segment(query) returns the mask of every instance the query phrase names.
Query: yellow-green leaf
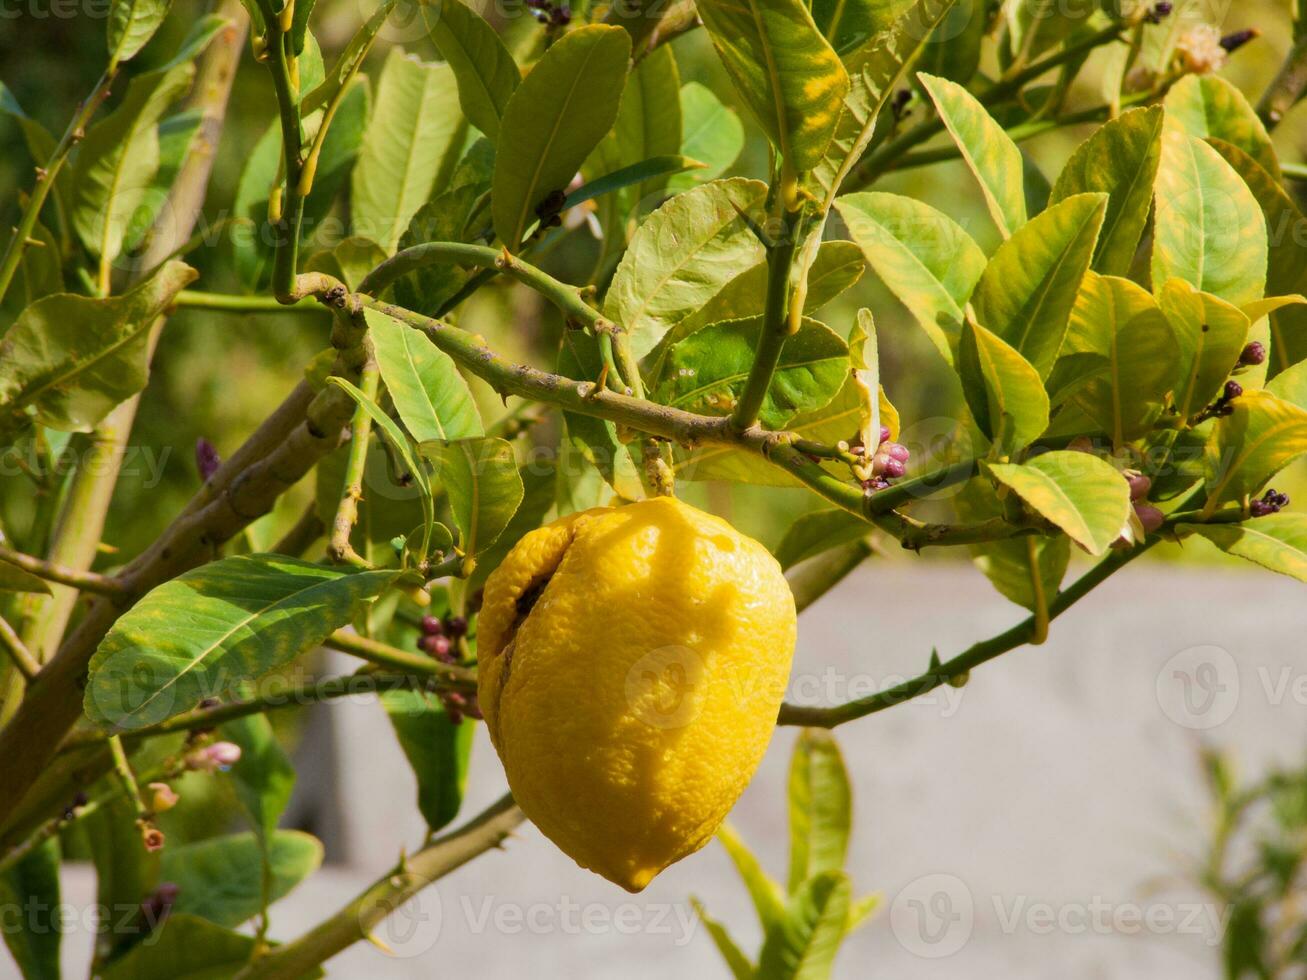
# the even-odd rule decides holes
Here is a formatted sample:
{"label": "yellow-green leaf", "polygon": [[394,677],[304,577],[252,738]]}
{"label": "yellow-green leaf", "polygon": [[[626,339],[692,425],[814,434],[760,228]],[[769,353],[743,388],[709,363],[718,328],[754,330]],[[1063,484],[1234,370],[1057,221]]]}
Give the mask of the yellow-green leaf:
{"label": "yellow-green leaf", "polygon": [[1282,176],[1276,151],[1265,126],[1243,93],[1226,79],[1216,74],[1190,75],[1184,77],[1171,88],[1165,99],[1165,111],[1168,119],[1176,123],[1189,135],[1200,139],[1217,138],[1234,145],[1249,155],[1278,181]]}
{"label": "yellow-green leaf", "polygon": [[1212,512],[1223,502],[1239,499],[1258,490],[1287,464],[1307,452],[1307,410],[1285,401],[1266,391],[1250,390],[1233,400],[1233,414],[1217,420],[1208,439],[1205,458],[1205,480],[1208,493],[1207,511]]}
{"label": "yellow-green leaf", "polygon": [[1156,211],[1151,281],[1158,287],[1177,277],[1236,306],[1255,301],[1264,295],[1268,261],[1267,227],[1263,213],[1248,186],[1214,148],[1170,125],[1163,136],[1162,160],[1155,186]]}
{"label": "yellow-green leaf", "polygon": [[992,443],[997,456],[1007,456],[1027,446],[1042,434],[1048,425],[1050,408],[1048,395],[1037,371],[1020,353],[991,331],[969,321],[964,329],[958,357],[958,368],[967,402],[981,431]]}
{"label": "yellow-green leaf", "polygon": [[500,122],[509,100],[521,78],[520,71],[498,34],[480,15],[458,0],[437,0],[419,7],[437,47],[452,69],[457,80],[460,105],[469,122],[492,140],[497,139]]}
{"label": "yellow-green leaf", "polygon": [[1020,150],[1006,132],[989,114],[976,98],[962,86],[946,79],[920,73],[918,77],[930,96],[968,166],[979,182],[991,215],[1003,237],[1008,239],[1027,222],[1027,211],[1023,162]]}
{"label": "yellow-green leaf", "polygon": [[1248,520],[1241,524],[1181,524],[1175,529],[1179,535],[1198,535],[1205,538],[1227,553],[1250,561],[1270,570],[1307,582],[1307,515],[1300,513],[1279,513]]}
{"label": "yellow-green leaf", "polygon": [[1249,320],[1242,311],[1216,297],[1198,292],[1187,282],[1177,279],[1163,285],[1158,298],[1160,307],[1172,327],[1178,348],[1174,403],[1178,418],[1187,419],[1212,402],[1235,366],[1248,336]]}
{"label": "yellow-green leaf", "polygon": [[1041,516],[1063,530],[1074,541],[1092,554],[1101,554],[1120,536],[1130,513],[1129,489],[1121,474],[1109,464],[1091,454],[1071,451],[1054,451],[1037,456],[1022,464],[991,464],[989,470],[999,482],[1008,487]]}
{"label": "yellow-green leaf", "polygon": [[833,135],[849,86],[849,77],[836,52],[818,30],[806,5],[800,0],[699,0],[696,6],[721,61],[743,99],[794,173],[811,170],[821,159]]}

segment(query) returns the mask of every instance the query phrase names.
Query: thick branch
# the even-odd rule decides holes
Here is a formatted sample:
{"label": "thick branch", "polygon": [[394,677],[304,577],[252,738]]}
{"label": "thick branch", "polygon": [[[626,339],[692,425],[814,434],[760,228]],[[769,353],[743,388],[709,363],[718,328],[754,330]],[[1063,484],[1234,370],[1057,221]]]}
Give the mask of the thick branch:
{"label": "thick branch", "polygon": [[297,940],[276,948],[251,963],[236,976],[236,980],[267,980],[302,976],[355,943],[366,938],[376,926],[428,885],[488,850],[498,847],[525,818],[508,794],[463,827],[436,840],[412,856],[404,858],[393,871],[385,875],[333,916]]}
{"label": "thick branch", "polygon": [[1265,92],[1257,107],[1257,111],[1268,129],[1274,129],[1307,92],[1307,33],[1297,39],[1276,77]]}
{"label": "thick branch", "polygon": [[732,428],[743,430],[755,425],[772,381],[790,330],[788,311],[791,272],[796,250],[797,215],[788,215],[783,239],[767,249],[768,279],[762,327],[750,372],[731,417]]}

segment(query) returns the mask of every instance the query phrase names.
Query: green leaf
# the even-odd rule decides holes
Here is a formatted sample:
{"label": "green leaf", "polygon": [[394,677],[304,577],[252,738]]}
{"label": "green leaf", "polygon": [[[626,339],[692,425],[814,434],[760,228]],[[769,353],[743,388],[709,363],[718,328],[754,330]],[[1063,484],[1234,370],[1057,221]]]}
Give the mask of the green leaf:
{"label": "green leaf", "polygon": [[827,508],[800,515],[789,527],[774,553],[783,570],[787,570],[805,560],[847,543],[868,537],[872,529],[866,521],[841,508]]}
{"label": "green leaf", "polygon": [[846,928],[846,934],[852,932],[861,927],[865,922],[882,904],[883,896],[879,893],[874,893],[865,896],[851,903]]}
{"label": "green leaf", "polygon": [[382,69],[372,112],[352,176],[351,219],[354,232],[379,243],[388,253],[393,252],[400,237],[419,208],[437,191],[442,190],[458,159],[464,141],[466,122],[451,96],[454,85],[453,69],[449,65],[423,63],[405,55],[399,48],[392,48]]}
{"label": "green leaf", "polygon": [[1276,376],[1266,385],[1266,390],[1281,399],[1302,408],[1307,409],[1307,361],[1302,361]]}
{"label": "green leaf", "polygon": [[715,945],[726,961],[734,980],[755,980],[754,966],[736,943],[722,924],[709,916],[700,901],[692,896],[690,900],[693,908],[707,930]]}
{"label": "green leaf", "polygon": [[[976,567],[985,575],[1000,594],[1021,607],[1033,611],[1056,594],[1065,575],[1070,559],[1070,539],[1060,535],[1052,538],[1027,537],[986,543],[969,549]],[[970,480],[953,500],[961,521],[976,522],[1003,516],[1005,510],[997,498],[993,487],[982,478]]]}
{"label": "green leaf", "polygon": [[158,124],[167,109],[190,85],[196,69],[187,58],[178,63],[138,76],[128,85],[126,97],[116,110],[90,129],[80,147],[73,171],[72,185],[75,196],[71,218],[76,231],[90,253],[110,263],[121,253],[123,242],[135,215],[147,203],[160,162]]}
{"label": "green leaf", "polygon": [[[260,842],[254,833],[240,833],[167,848],[162,852],[160,877],[179,886],[172,914],[193,915],[224,927],[234,928],[259,913],[262,907],[263,883]],[[320,866],[324,849],[319,841],[307,833],[284,830],[275,832],[268,841],[268,857],[271,870],[269,903],[284,896]]]}
{"label": "green leaf", "polygon": [[8,909],[9,919],[0,932],[24,980],[60,980],[60,945],[66,922],[61,920],[59,913],[66,907],[60,904],[59,868],[61,858],[59,840],[51,837],[33,849],[0,875],[0,907]]}
{"label": "green leaf", "polygon": [[715,836],[726,850],[748,891],[765,933],[786,916],[784,897],[780,886],[767,875],[754,855],[749,850],[729,823],[722,823]]}
{"label": "green leaf", "polygon": [[918,78],[935,104],[941,118],[969,167],[981,185],[991,216],[1004,238],[1009,238],[1028,222],[1024,185],[1024,166],[1020,151],[1006,132],[988,113],[975,97],[962,86],[945,79],[919,73]]}
{"label": "green leaf", "polygon": [[249,816],[257,834],[265,840],[272,839],[279,819],[289,802],[296,778],[295,769],[279,744],[266,715],[257,714],[227,722],[218,729],[218,738],[236,743],[241,749],[241,756],[228,772],[238,800]]}
{"label": "green leaf", "polygon": [[1161,285],[1177,277],[1236,306],[1263,298],[1268,262],[1267,228],[1263,214],[1247,185],[1211,145],[1169,127],[1163,137],[1162,160],[1156,183],[1156,204],[1152,282]]}
{"label": "green leaf", "polygon": [[[1307,287],[1307,251],[1296,229],[1307,227],[1307,219],[1282,184],[1245,152],[1232,144],[1212,137],[1208,142],[1242,178],[1260,206],[1268,229],[1269,247],[1266,292],[1269,297],[1303,292]],[[1272,311],[1270,356],[1267,367],[1272,376],[1307,357],[1307,307],[1291,306]]]}
{"label": "green leaf", "polygon": [[460,546],[463,553],[471,557],[493,544],[510,521],[523,497],[523,486],[518,474],[511,443],[499,438],[476,438],[445,442],[425,442],[418,449],[436,465],[433,481],[442,485],[448,495],[455,522],[460,532]]}
{"label": "green leaf", "polygon": [[[680,81],[675,58],[671,46],[660,46],[642,58],[628,77],[615,123],[592,153],[585,167],[586,177],[617,172],[650,159],[680,155],[682,124],[680,104]],[[665,179],[652,177],[623,190],[610,201],[618,216],[634,219],[651,209],[666,183]],[[569,194],[568,207],[573,203]]]}
{"label": "green leaf", "polygon": [[847,195],[837,200],[835,206],[872,269],[918,321],[947,362],[952,363],[964,320],[964,309],[987,266],[987,257],[971,237],[949,217],[925,204],[901,195],[868,192]]}
{"label": "green leaf", "polygon": [[516,251],[536,217],[536,210],[551,193],[562,192],[616,120],[630,56],[630,35],[620,27],[592,24],[572,31],[553,44],[516,89],[505,108],[497,146],[491,205],[495,233],[510,251]]}
{"label": "green leaf", "polygon": [[40,423],[62,431],[88,431],[115,406],[143,389],[148,376],[148,335],[155,320],[182,289],[196,278],[196,272],[184,263],[172,261],[162,266],[151,278],[124,295],[100,300],[66,293],[45,297],[25,310],[0,341],[0,406],[9,414],[32,407]]}
{"label": "green leaf", "polygon": [[628,330],[632,351],[637,358],[647,355],[670,328],[700,308],[737,275],[765,258],[764,248],[735,210],[758,214],[767,185],[755,180],[732,178],[703,185],[673,197],[641,223],[618,267],[605,299],[604,314]]}
{"label": "green leaf", "polygon": [[168,14],[171,0],[111,0],[107,25],[107,42],[110,69],[133,58],[152,38]]}
{"label": "green leaf", "polygon": [[345,85],[351,82],[375,41],[376,37],[398,0],[382,0],[366,22],[355,32],[328,74],[318,86],[312,87],[302,99],[300,109],[302,118],[320,109],[325,108]]}
{"label": "green leaf", "polygon": [[[583,459],[597,470],[618,496],[626,500],[638,500],[644,496],[640,475],[630,452],[618,436],[617,427],[612,421],[571,412],[564,412],[567,439]],[[597,338],[592,335],[574,330],[564,330],[558,360],[559,373],[566,377],[585,379],[597,378],[601,370],[601,360]]]}
{"label": "green leaf", "polygon": [[457,816],[464,794],[474,727],[470,722],[457,723],[451,720],[437,694],[423,691],[396,690],[383,693],[380,700],[394,728],[402,749],[417,779],[419,810],[432,833],[450,823]]}
{"label": "green leaf", "polygon": [[[701,329],[719,321],[761,315],[765,308],[767,265],[765,260],[747,269],[725,284],[717,294],[676,325],[664,336],[648,359],[648,375],[655,377],[659,375],[663,358],[668,348]],[[826,241],[821,243],[808,277],[808,290],[804,302],[804,314],[812,314],[856,283],[863,273],[865,263],[861,250],[852,242]]]}
{"label": "green leaf", "polygon": [[852,817],[852,796],[847,773],[838,745],[830,732],[821,729],[805,728],[796,743],[789,770],[788,791],[790,831],[790,861],[788,891],[792,895],[798,892],[807,880],[822,873],[840,871],[846,860]]}
{"label": "green leaf", "polygon": [[285,665],[350,621],[357,604],[374,598],[395,579],[395,571],[347,572],[277,555],[247,555],[221,559],[192,570],[156,588],[116,622],[92,658],[84,710],[102,729],[123,731],[149,725],[193,708],[202,698],[223,695],[243,681],[257,678]]}
{"label": "green leaf", "polygon": [[452,69],[457,80],[460,106],[467,119],[491,140],[497,139],[500,123],[508,103],[521,78],[520,70],[498,34],[480,15],[458,0],[439,0],[419,8],[437,47]]}
{"label": "green leaf", "polygon": [[161,121],[158,126],[159,166],[130,220],[123,237],[122,250],[129,253],[139,249],[161,213],[182,165],[190,155],[192,143],[199,132],[204,116],[200,110],[192,109],[177,113]]}
{"label": "green leaf", "polygon": [[976,323],[969,322],[964,329],[958,357],[958,367],[965,397],[980,430],[992,442],[996,456],[1007,456],[1029,445],[1045,431],[1049,421],[1049,399],[1038,372],[1020,353],[995,334]]}
{"label": "green leaf", "polygon": [[1065,200],[1037,216],[998,249],[983,274],[972,299],[977,321],[1015,348],[1036,368],[1041,378],[1048,378],[1062,346],[1082,279],[1089,266],[1104,217],[1108,197],[1101,194],[1082,194]]}
{"label": "green leaf", "polygon": [[673,176],[667,184],[672,191],[681,191],[718,177],[735,162],[744,146],[744,128],[737,115],[721,103],[714,93],[700,82],[691,81],[681,87],[679,97],[682,125],[682,133],[679,151],[684,157],[705,163],[704,169]]}
{"label": "green leaf", "polygon": [[[107,909],[128,909],[140,907],[157,880],[159,855],[145,851],[136,821],[135,803],[120,795],[110,799],[79,820],[94,866],[96,885],[96,903]],[[112,955],[132,943],[136,937],[129,934],[125,936],[106,936],[102,939],[104,951]]]}
{"label": "green leaf", "polygon": [[985,38],[989,27],[989,12],[986,0],[958,0],[940,24],[936,26],[918,63],[920,69],[965,85],[971,82],[979,70]]}
{"label": "green leaf", "polygon": [[305,264],[307,271],[325,273],[339,279],[351,288],[358,286],[369,272],[387,257],[386,252],[376,243],[366,238],[356,236],[344,239],[331,249],[318,252],[311,256]]}
{"label": "green leaf", "polygon": [[1072,317],[1063,352],[1063,357],[1081,352],[1105,355],[1107,369],[1078,386],[1073,398],[1082,411],[1110,435],[1116,447],[1147,434],[1160,415],[1165,397],[1172,390],[1179,375],[1180,348],[1173,330],[1150,293],[1126,279],[1098,275],[1091,271],[1086,275]]}
{"label": "green leaf", "polygon": [[1075,542],[1093,555],[1102,554],[1120,535],[1130,512],[1129,488],[1121,474],[1109,464],[1090,454],[1071,451],[1054,451],[1037,456],[1022,464],[991,464],[989,470],[998,481],[1012,490],[1029,506],[1046,519],[1063,530]]}
{"label": "green leaf", "polygon": [[1246,342],[1250,325],[1247,316],[1233,306],[1213,296],[1201,294],[1185,281],[1176,279],[1165,283],[1158,298],[1160,307],[1170,324],[1179,347],[1174,402],[1176,413],[1181,419],[1187,419],[1213,401],[1233,369]]}
{"label": "green leaf", "polygon": [[18,567],[0,560],[0,591],[51,594],[50,586],[45,581]]}
{"label": "green leaf", "polygon": [[103,973],[104,980],[214,980],[235,975],[252,957],[258,942],[254,937],[234,932],[192,915],[174,912],[167,917],[157,935],[152,935],[149,941],[137,943],[129,951],[106,966]]}
{"label": "green leaf", "polygon": [[1299,513],[1279,513],[1251,520],[1241,524],[1181,524],[1176,527],[1177,535],[1184,536],[1195,534],[1205,538],[1228,554],[1243,558],[1270,570],[1307,582],[1307,515]]}
{"label": "green leaf", "polygon": [[814,20],[819,30],[841,57],[845,59],[875,36],[893,25],[911,7],[911,0],[820,0],[815,0],[811,5]]}
{"label": "green leaf", "polygon": [[699,0],[696,7],[720,58],[741,97],[794,174],[810,170],[820,162],[832,138],[850,83],[849,77],[836,52],[818,30],[806,5],[799,0],[744,0],[740,4],[720,0]]}
{"label": "green leaf", "polygon": [[483,550],[478,558],[476,568],[468,580],[467,589],[470,594],[483,585],[488,575],[498,567],[515,544],[529,532],[540,527],[554,502],[555,484],[558,475],[554,464],[548,460],[533,457],[529,463],[518,469],[524,490],[523,501],[511,520],[492,546]]}
{"label": "green leaf", "polygon": [[871,141],[877,120],[907,67],[919,57],[956,0],[920,0],[909,9],[903,0],[870,0],[882,6],[877,20],[881,28],[872,40],[845,55],[844,60],[850,83],[833,135],[822,158],[813,169],[811,181],[823,215],[829,211],[846,177],[863,156]]}
{"label": "green leaf", "polygon": [[[672,347],[667,356],[665,371],[654,392],[655,401],[688,411],[716,415],[728,414],[748,378],[765,319],[758,316],[709,325]],[[805,317],[799,331],[786,341],[774,376],[759,413],[760,423],[772,429],[783,428],[797,413],[815,410],[830,402],[838,392],[848,369],[848,348],[845,342],[826,326]]]}
{"label": "green leaf", "polygon": [[404,325],[380,311],[367,308],[365,317],[372,339],[381,376],[409,433],[418,441],[465,439],[484,435],[484,429],[469,388],[450,357],[438,349],[425,334]]}
{"label": "green leaf", "polygon": [[1129,271],[1149,217],[1155,181],[1161,157],[1161,142],[1165,116],[1161,107],[1154,107],[1128,111],[1101,127],[1074,152],[1054,186],[1051,202],[1055,204],[1082,193],[1107,193],[1109,197],[1104,223],[1094,258],[1093,268],[1103,274],[1123,276]]}
{"label": "green leaf", "polygon": [[1200,139],[1217,138],[1237,147],[1249,155],[1277,181],[1282,179],[1278,157],[1265,126],[1243,93],[1223,77],[1214,74],[1194,75],[1183,76],[1168,92],[1165,101],[1166,117],[1190,136]]}
{"label": "green leaf", "polygon": [[784,917],[767,931],[759,961],[758,980],[828,980],[848,921],[851,888],[848,877],[841,872],[827,871],[807,880],[792,897]]}
{"label": "green leaf", "polygon": [[1307,410],[1278,398],[1269,392],[1250,390],[1233,400],[1233,414],[1217,420],[1208,439],[1205,460],[1205,481],[1208,493],[1207,512],[1212,512],[1220,503],[1239,499],[1258,490],[1286,465],[1307,451]]}
{"label": "green leaf", "polygon": [[[488,189],[488,183],[470,182],[441,193],[426,204],[415,214],[399,243],[400,250],[419,244],[436,241],[466,242],[472,239],[474,233],[468,226],[483,195]],[[467,283],[473,274],[469,268],[452,262],[438,262],[421,266],[395,284],[395,300],[405,308],[434,317],[441,313],[444,305]]]}

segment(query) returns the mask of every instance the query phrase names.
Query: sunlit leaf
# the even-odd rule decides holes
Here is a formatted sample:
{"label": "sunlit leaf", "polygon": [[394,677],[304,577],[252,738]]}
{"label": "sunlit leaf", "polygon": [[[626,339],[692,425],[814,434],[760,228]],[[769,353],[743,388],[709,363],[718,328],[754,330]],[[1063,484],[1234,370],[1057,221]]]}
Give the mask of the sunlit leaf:
{"label": "sunlit leaf", "polygon": [[1160,307],[1169,322],[1178,345],[1177,370],[1174,401],[1177,415],[1186,420],[1213,401],[1236,364],[1248,336],[1249,323],[1247,316],[1233,306],[1213,296],[1201,294],[1183,280],[1172,280],[1162,286],[1158,298]]}
{"label": "sunlit leaf", "polygon": [[1054,186],[1051,202],[1057,203],[1082,193],[1101,192],[1109,195],[1106,215],[1094,258],[1093,268],[1102,274],[1125,275],[1132,263],[1151,210],[1154,183],[1160,160],[1164,113],[1160,106],[1129,111],[1098,129],[1070,158]]}
{"label": "sunlit leaf", "polygon": [[941,118],[962,154],[963,158],[980,184],[991,215],[1004,238],[1009,238],[1027,222],[1027,213],[1024,186],[1024,167],[1020,151],[1004,130],[966,89],[954,82],[920,73],[918,77],[934,102]]}
{"label": "sunlit leaf", "polygon": [[747,847],[729,823],[722,823],[716,834],[717,840],[722,844],[746,887],[765,932],[785,917],[784,895],[780,886],[768,876],[755,856]]}
{"label": "sunlit leaf", "polygon": [[1280,165],[1272,142],[1265,126],[1243,93],[1226,79],[1216,74],[1189,74],[1180,79],[1168,92],[1165,101],[1165,110],[1168,120],[1177,123],[1189,136],[1201,139],[1216,138],[1234,145],[1249,155],[1278,181],[1281,177]]}
{"label": "sunlit leaf", "polygon": [[1223,502],[1239,499],[1258,490],[1272,477],[1292,461],[1307,452],[1307,410],[1278,398],[1268,391],[1246,391],[1232,402],[1233,414],[1217,420],[1208,439],[1205,464],[1205,480],[1208,493],[1207,510],[1212,511]]}
{"label": "sunlit leaf", "polygon": [[996,455],[1005,456],[1029,445],[1047,428],[1049,419],[1049,399],[1038,372],[1021,354],[994,333],[969,321],[964,328],[957,361],[964,394],[980,431],[994,444]]}
{"label": "sunlit leaf", "polygon": [[107,43],[109,54],[109,66],[113,67],[132,58],[149,42],[168,14],[171,0],[112,0],[109,7],[107,25]]}
{"label": "sunlit leaf", "polygon": [[737,115],[723,104],[709,88],[695,80],[682,85],[679,96],[682,125],[682,134],[679,152],[685,157],[703,162],[706,166],[702,169],[672,177],[668,184],[670,189],[679,191],[719,177],[738,157],[744,146],[744,128]]}
{"label": "sunlit leaf", "polygon": [[1066,199],[1030,221],[998,249],[983,274],[972,298],[977,321],[1026,357],[1044,379],[1048,377],[1060,351],[1084,274],[1088,270],[1105,212],[1107,197],[1102,194],[1083,194]]}
{"label": "sunlit leaf", "polygon": [[1161,165],[1156,180],[1156,204],[1152,280],[1157,287],[1177,277],[1236,306],[1259,299],[1264,295],[1268,260],[1267,227],[1260,207],[1243,180],[1209,144],[1170,127],[1164,133]]}
{"label": "sunlit leaf", "polygon": [[1129,489],[1121,474],[1109,464],[1091,454],[1069,451],[1055,451],[1036,456],[1023,464],[991,464],[989,470],[998,481],[1012,490],[1032,509],[1067,533],[1070,538],[1093,555],[1101,554],[1117,539],[1126,523],[1130,508]]}
{"label": "sunlit leaf", "polygon": [[725,960],[735,980],[755,980],[754,966],[721,923],[709,916],[702,904],[697,898],[691,897],[691,904],[699,918],[703,923],[715,945]]}
{"label": "sunlit leaf", "polygon": [[842,870],[846,859],[852,820],[852,796],[847,771],[837,743],[829,732],[819,729],[804,729],[799,736],[791,760],[788,783],[790,838],[790,859],[788,890],[792,896],[811,878],[822,873]]}
{"label": "sunlit leaf", "polygon": [[484,435],[484,429],[469,388],[450,357],[438,349],[425,334],[404,325],[383,313],[370,308],[365,310],[365,316],[372,339],[381,376],[409,433],[418,441],[462,439]]}
{"label": "sunlit leaf", "polygon": [[1307,582],[1307,515],[1299,513],[1279,513],[1246,521],[1241,524],[1179,524],[1176,529],[1178,535],[1197,535],[1207,539],[1226,553],[1243,558],[1270,570]]}
{"label": "sunlit leaf", "polygon": [[833,135],[849,85],[849,77],[837,54],[818,30],[807,7],[799,0],[742,0],[738,3],[721,0],[698,0],[697,9],[725,69],[745,102],[786,162],[797,173],[812,169],[821,159]]}
{"label": "sunlit leaf", "polygon": [[377,242],[390,253],[418,209],[446,183],[462,148],[466,124],[452,95],[455,85],[451,66],[427,64],[405,55],[400,48],[392,48],[382,69],[371,116],[352,175],[351,219],[354,232]]}
{"label": "sunlit leaf", "polygon": [[757,215],[767,187],[762,182],[740,178],[715,181],[677,195],[643,220],[617,269],[605,299],[604,314],[626,328],[635,357],[644,357],[671,327],[699,309],[731,279],[763,259],[765,250],[735,209]]}
{"label": "sunlit leaf", "polygon": [[791,898],[784,917],[767,930],[759,960],[758,980],[819,980],[829,976],[845,930],[851,893],[850,881],[843,872],[828,871],[807,879]]}
{"label": "sunlit leaf", "polygon": [[964,318],[964,310],[986,267],[987,257],[970,236],[950,218],[927,205],[905,196],[871,192],[846,195],[837,201],[835,207],[848,226],[854,241],[862,248],[868,263],[891,292],[910,310],[947,362],[952,362]]}

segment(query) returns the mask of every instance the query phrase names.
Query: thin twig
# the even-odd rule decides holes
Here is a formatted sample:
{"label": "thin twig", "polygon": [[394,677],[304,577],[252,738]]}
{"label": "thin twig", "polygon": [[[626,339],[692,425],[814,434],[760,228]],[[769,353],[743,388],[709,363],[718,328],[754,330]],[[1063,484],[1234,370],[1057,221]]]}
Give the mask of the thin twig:
{"label": "thin twig", "polygon": [[0,562],[13,565],[41,579],[70,587],[85,592],[111,597],[122,595],[124,590],[122,584],[112,577],[64,566],[16,551],[0,544]]}
{"label": "thin twig", "polygon": [[[367,562],[357,554],[350,541],[358,516],[359,503],[363,496],[363,487],[372,422],[372,417],[366,406],[361,403],[355,411],[351,424],[351,443],[339,501],[328,546],[328,555],[336,562],[365,566]],[[371,355],[360,373],[359,387],[369,402],[375,401],[379,386],[379,367]]]}
{"label": "thin twig", "polygon": [[40,672],[41,666],[25,645],[19,635],[5,619],[0,618],[0,647],[3,647],[16,668],[25,680],[30,683]]}
{"label": "thin twig", "polygon": [[505,795],[461,828],[436,839],[417,853],[403,858],[392,871],[384,875],[336,914],[296,940],[274,948],[252,962],[236,975],[236,980],[265,980],[303,976],[353,944],[367,938],[373,929],[425,887],[485,852],[498,847],[525,818],[510,795]]}
{"label": "thin twig", "polygon": [[431,658],[407,651],[349,631],[338,630],[323,641],[323,646],[358,657],[371,663],[394,670],[412,673],[422,676],[439,678],[452,687],[463,689],[475,688],[476,674],[467,668],[441,662]]}

